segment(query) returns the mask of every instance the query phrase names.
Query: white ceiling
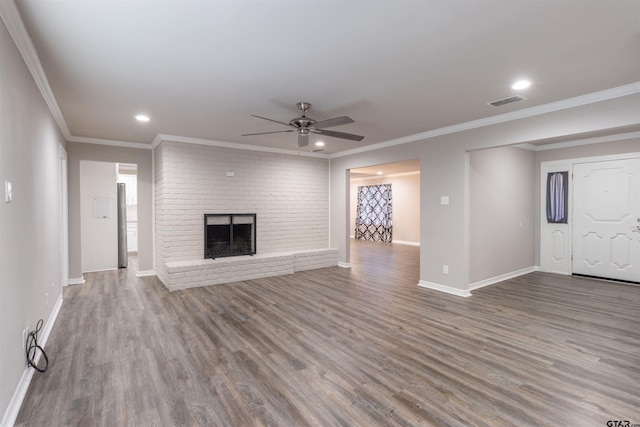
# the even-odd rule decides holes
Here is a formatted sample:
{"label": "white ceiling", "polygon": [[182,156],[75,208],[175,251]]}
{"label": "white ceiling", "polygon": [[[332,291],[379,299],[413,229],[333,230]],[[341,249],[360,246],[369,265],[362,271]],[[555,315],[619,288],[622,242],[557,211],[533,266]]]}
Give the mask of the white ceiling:
{"label": "white ceiling", "polygon": [[[320,120],[348,114],[356,122],[331,129],[366,136],[362,143],[323,137],[327,154],[364,146],[633,83],[640,80],[640,0],[576,1],[507,0],[411,1],[201,1],[21,0],[16,3],[71,135],[77,140],[92,138],[150,144],[158,134],[162,134],[297,150],[295,133],[245,137],[240,134],[281,130],[285,127],[249,116],[255,114],[286,122],[299,115],[294,103],[305,100],[314,104],[308,116]],[[485,103],[515,94],[509,85],[522,76],[531,79],[534,85],[520,92],[527,100],[497,108]],[[152,120],[144,125],[134,120],[134,114],[147,113]]]}

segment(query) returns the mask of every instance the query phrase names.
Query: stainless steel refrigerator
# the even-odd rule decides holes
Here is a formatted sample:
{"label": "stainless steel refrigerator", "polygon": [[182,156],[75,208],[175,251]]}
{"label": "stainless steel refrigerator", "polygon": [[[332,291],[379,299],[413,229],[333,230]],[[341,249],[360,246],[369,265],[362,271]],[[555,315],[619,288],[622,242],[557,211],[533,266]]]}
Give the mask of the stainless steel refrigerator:
{"label": "stainless steel refrigerator", "polygon": [[117,183],[117,209],[118,243],[118,268],[126,268],[128,264],[127,232],[126,201],[126,187],[124,183]]}

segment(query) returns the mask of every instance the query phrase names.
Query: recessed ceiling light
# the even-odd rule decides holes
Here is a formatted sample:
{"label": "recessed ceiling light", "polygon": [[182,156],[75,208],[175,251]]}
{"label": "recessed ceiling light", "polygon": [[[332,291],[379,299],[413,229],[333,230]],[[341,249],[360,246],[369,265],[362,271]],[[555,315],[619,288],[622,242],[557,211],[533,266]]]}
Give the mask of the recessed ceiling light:
{"label": "recessed ceiling light", "polygon": [[531,84],[531,82],[527,80],[518,80],[520,81],[516,81],[512,86],[512,89],[519,90],[528,88]]}
{"label": "recessed ceiling light", "polygon": [[384,173],[382,171],[378,171],[377,174],[377,175],[381,175]]}
{"label": "recessed ceiling light", "polygon": [[146,122],[150,121],[150,118],[146,115],[139,114],[141,115],[135,115],[135,119],[141,122]]}
{"label": "recessed ceiling light", "polygon": [[317,141],[315,144],[315,146],[319,147],[323,147],[325,144],[325,143],[321,141]]}

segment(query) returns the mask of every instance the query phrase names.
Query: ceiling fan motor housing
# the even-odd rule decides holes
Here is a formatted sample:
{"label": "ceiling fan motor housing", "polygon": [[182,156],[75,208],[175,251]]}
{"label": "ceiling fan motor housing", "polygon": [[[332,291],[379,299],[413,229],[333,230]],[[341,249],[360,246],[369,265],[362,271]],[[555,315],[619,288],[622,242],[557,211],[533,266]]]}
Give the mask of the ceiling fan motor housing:
{"label": "ceiling fan motor housing", "polygon": [[357,141],[361,141],[365,136],[357,135],[329,130],[324,129],[327,128],[351,123],[355,122],[351,118],[344,116],[324,120],[319,122],[311,118],[306,117],[306,112],[311,108],[311,104],[307,102],[299,102],[295,105],[302,112],[302,116],[292,119],[287,123],[272,119],[255,115],[251,115],[254,117],[292,127],[293,129],[247,134],[243,134],[243,136],[261,135],[266,134],[291,132],[295,131],[298,135],[298,147],[308,146],[309,142],[308,137],[310,133],[318,134],[332,137]]}
{"label": "ceiling fan motor housing", "polygon": [[302,116],[297,118],[292,119],[289,123],[292,126],[298,128],[298,135],[305,135],[309,133],[308,127],[313,125],[318,121],[306,117],[306,112],[311,108],[311,104],[307,102],[298,102],[296,105],[299,110],[302,111]]}
{"label": "ceiling fan motor housing", "polygon": [[292,126],[296,127],[300,129],[304,129],[315,124],[316,120],[303,116],[291,120],[289,123]]}

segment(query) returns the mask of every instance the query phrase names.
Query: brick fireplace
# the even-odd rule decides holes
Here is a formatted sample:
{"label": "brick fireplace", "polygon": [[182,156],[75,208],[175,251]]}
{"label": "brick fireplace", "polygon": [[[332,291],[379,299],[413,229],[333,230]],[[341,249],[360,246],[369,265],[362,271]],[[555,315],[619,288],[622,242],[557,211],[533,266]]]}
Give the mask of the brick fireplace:
{"label": "brick fireplace", "polygon": [[[156,234],[156,270],[158,277],[170,290],[232,282],[292,273],[298,271],[338,265],[338,250],[328,246],[329,226],[329,159],[213,146],[163,140],[154,151]],[[249,212],[260,220],[260,226],[254,225],[252,249],[243,244],[240,253],[207,257],[204,224],[217,225],[237,225],[236,232],[244,233],[246,214],[228,220],[232,224],[220,224],[221,218],[231,212]],[[229,245],[218,238],[218,247]]]}

